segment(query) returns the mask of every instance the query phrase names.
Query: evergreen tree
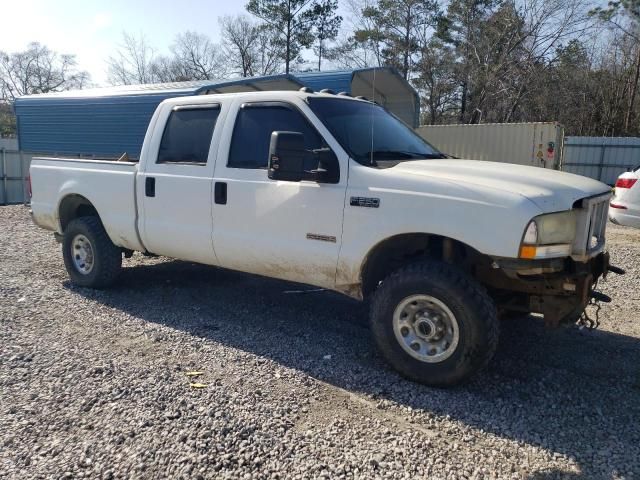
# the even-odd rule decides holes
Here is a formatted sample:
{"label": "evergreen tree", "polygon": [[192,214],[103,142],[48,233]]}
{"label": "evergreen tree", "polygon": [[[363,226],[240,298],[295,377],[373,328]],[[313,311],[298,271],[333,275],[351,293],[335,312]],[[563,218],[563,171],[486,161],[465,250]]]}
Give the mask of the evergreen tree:
{"label": "evergreen tree", "polygon": [[300,55],[303,48],[308,48],[312,45],[314,38],[310,28],[315,18],[311,8],[311,0],[250,0],[246,6],[247,11],[264,21],[271,30],[278,34],[278,40],[282,47],[286,74],[290,72],[291,64],[301,60]]}
{"label": "evergreen tree", "polygon": [[309,19],[313,34],[317,43],[314,49],[318,59],[318,69],[320,72],[321,68],[323,55],[325,55],[325,41],[335,39],[339,31],[342,21],[342,17],[336,14],[338,6],[337,0],[319,0],[313,4],[306,14]]}

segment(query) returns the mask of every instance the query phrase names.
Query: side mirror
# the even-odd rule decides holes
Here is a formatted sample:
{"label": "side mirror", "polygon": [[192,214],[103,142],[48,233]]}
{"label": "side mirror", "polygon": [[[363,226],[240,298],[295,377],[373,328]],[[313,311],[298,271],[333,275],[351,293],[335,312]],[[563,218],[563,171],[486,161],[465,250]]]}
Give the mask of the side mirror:
{"label": "side mirror", "polygon": [[268,177],[275,180],[296,181],[307,180],[322,183],[338,183],[340,175],[339,162],[334,152],[329,147],[312,150],[305,150],[304,145],[304,137],[301,132],[275,131],[271,135],[268,164]]}
{"label": "side mirror", "polygon": [[308,154],[304,147],[304,138],[303,134],[298,132],[278,131],[274,131],[271,135],[269,151],[268,170],[268,177],[275,180],[298,181],[305,179],[305,158],[307,158]]}

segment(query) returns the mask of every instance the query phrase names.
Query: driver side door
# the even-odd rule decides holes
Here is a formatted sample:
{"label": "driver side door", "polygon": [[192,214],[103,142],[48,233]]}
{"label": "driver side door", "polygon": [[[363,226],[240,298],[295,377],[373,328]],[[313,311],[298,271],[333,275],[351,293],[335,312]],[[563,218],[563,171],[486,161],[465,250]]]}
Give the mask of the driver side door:
{"label": "driver side door", "polygon": [[226,140],[220,144],[230,146],[229,151],[219,152],[214,174],[215,202],[213,212],[213,243],[220,265],[227,268],[330,288],[334,288],[337,262],[341,240],[346,186],[346,159],[340,159],[340,181],[334,184],[305,181],[270,180],[267,175],[270,135],[275,131],[303,132],[306,150],[331,146],[309,121],[299,106],[282,102],[246,102],[238,107],[235,120],[227,122],[228,129],[224,133]]}

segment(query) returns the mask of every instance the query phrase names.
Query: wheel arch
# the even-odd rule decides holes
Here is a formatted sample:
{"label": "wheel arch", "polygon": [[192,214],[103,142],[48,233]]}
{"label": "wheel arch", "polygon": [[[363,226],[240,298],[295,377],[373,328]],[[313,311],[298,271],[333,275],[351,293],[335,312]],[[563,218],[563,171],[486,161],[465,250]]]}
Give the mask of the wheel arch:
{"label": "wheel arch", "polygon": [[368,297],[382,280],[394,271],[420,258],[430,258],[457,264],[467,268],[473,263],[473,259],[483,255],[469,245],[454,238],[430,233],[416,232],[399,234],[388,237],[374,245],[367,254],[360,270],[361,289],[363,298]]}
{"label": "wheel arch", "polygon": [[96,208],[91,201],[82,195],[73,193],[74,194],[68,194],[62,198],[57,209],[60,228],[60,232],[63,233],[70,222],[80,217],[87,216],[96,216],[100,221],[100,216]]}

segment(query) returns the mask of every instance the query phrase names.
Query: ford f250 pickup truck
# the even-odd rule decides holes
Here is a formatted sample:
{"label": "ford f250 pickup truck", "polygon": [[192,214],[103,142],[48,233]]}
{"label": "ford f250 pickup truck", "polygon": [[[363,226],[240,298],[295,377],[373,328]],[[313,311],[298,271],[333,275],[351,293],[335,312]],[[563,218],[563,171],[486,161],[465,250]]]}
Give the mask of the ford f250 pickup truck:
{"label": "ford f250 pickup truck", "polygon": [[499,318],[515,312],[542,314],[549,326],[577,321],[592,297],[606,297],[593,289],[598,279],[611,270],[604,244],[610,187],[581,176],[531,167],[446,158],[385,109],[365,99],[306,90],[208,95],[164,100],[152,116],[138,162],[36,157],[31,164],[32,214],[36,225],[54,232],[62,244],[64,263],[73,284],[101,289],[116,281],[123,257],[139,251],[312,285],[370,302],[371,331],[379,349],[391,365],[408,378],[431,385],[454,385],[489,363],[498,342]]}

